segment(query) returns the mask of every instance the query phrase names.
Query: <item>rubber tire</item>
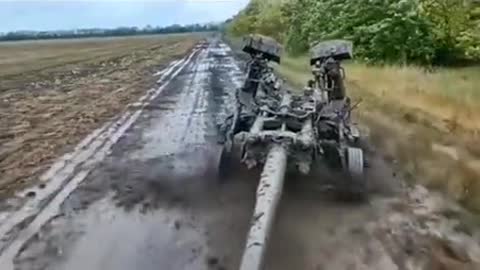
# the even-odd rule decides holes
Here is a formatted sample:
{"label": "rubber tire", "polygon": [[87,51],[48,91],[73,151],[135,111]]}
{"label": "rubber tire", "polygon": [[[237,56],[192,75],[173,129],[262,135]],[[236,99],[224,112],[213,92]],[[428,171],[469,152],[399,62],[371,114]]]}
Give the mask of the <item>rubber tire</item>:
{"label": "rubber tire", "polygon": [[349,173],[353,175],[363,175],[364,171],[363,150],[359,148],[355,147],[348,147],[346,150],[347,165]]}
{"label": "rubber tire", "polygon": [[364,172],[364,159],[363,150],[359,148],[353,147],[348,147],[345,154],[346,160],[348,179],[349,180],[348,187],[349,196],[353,200],[358,201],[362,201],[366,199],[367,193],[367,185],[366,178]]}

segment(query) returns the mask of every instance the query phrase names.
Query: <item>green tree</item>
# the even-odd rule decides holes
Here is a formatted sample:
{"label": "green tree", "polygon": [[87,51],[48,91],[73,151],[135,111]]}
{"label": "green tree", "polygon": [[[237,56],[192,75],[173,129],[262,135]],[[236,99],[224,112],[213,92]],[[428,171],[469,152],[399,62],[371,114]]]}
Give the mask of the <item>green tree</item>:
{"label": "green tree", "polygon": [[470,44],[472,37],[469,32],[470,23],[470,17],[468,7],[463,0],[420,0],[420,7],[424,16],[430,21],[432,26],[431,31],[435,39],[436,45],[436,52],[434,61],[440,63],[447,63],[451,62],[465,54],[466,48],[472,44]]}
{"label": "green tree", "polygon": [[234,34],[241,35],[252,33],[259,33],[271,36],[283,42],[290,53],[296,54],[305,53],[313,43],[330,39],[348,39],[354,42],[355,58],[375,63],[392,63],[445,64],[464,59],[480,60],[480,34],[479,11],[467,0],[284,0],[270,1],[252,0],[245,10],[240,13],[232,22],[231,29]]}

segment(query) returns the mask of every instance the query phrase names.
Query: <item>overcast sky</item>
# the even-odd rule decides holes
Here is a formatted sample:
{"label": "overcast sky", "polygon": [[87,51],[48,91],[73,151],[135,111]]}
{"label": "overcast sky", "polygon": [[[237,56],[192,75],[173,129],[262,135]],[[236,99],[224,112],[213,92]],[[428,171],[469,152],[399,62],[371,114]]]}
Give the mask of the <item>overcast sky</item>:
{"label": "overcast sky", "polygon": [[174,24],[181,24],[200,23],[216,21],[222,21],[230,17],[246,6],[249,0],[95,0],[70,0],[56,1],[52,0],[32,1],[14,0],[10,1],[0,0],[0,33],[15,30],[52,30],[99,27],[104,28],[112,28],[120,26],[137,26],[142,27],[148,24],[155,26],[164,26]]}

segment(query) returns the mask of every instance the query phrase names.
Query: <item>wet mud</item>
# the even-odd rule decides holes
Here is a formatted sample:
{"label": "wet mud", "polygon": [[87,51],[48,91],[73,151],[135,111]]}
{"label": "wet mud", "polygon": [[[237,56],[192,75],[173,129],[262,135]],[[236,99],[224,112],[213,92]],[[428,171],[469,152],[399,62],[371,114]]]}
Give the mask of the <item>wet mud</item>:
{"label": "wet mud", "polygon": [[[64,183],[59,192],[45,197],[43,206],[34,208],[22,226],[14,226],[2,240],[0,252],[0,270],[55,270],[59,269],[122,270],[238,269],[255,201],[255,192],[259,176],[257,171],[247,172],[240,167],[227,179],[218,179],[217,166],[221,149],[217,142],[219,125],[232,105],[234,90],[242,84],[243,75],[230,48],[219,40],[213,40],[200,45],[186,58],[173,64],[160,83],[161,91],[143,100],[141,111],[133,111],[137,116],[104,155],[89,166],[89,170],[75,169],[76,176]],[[304,178],[289,172],[267,255],[267,269],[283,270],[300,269],[311,270],[335,269],[425,269],[434,260],[431,253],[412,253],[409,244],[419,250],[425,246],[434,250],[429,233],[417,238],[424,221],[415,210],[422,209],[425,198],[409,197],[407,189],[388,164],[372,151],[368,153],[370,166],[368,173],[371,195],[369,201],[361,204],[341,203],[331,197],[325,190],[325,183],[335,181],[335,175],[316,168],[320,172]],[[68,190],[73,180],[78,182]],[[408,238],[413,243],[398,240]]]}
{"label": "wet mud", "polygon": [[[15,269],[160,269],[221,269],[238,261],[238,256],[241,252],[254,200],[255,179],[229,179],[228,184],[217,178],[216,170],[220,148],[217,142],[219,125],[226,115],[236,89],[241,81],[243,74],[239,71],[233,58],[228,55],[228,47],[220,43],[212,43],[194,52],[191,60],[145,108],[137,120],[114,145],[106,158],[98,164],[61,205],[58,213],[51,217],[33,237],[24,243],[14,260]],[[225,243],[232,248],[224,248]]]}

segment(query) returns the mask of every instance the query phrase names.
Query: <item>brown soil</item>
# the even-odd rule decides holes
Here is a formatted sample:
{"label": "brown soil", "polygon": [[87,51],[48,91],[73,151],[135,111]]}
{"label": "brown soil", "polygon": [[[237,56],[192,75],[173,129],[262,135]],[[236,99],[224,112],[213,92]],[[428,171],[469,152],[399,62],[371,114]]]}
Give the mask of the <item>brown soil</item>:
{"label": "brown soil", "polygon": [[0,45],[0,66],[16,66],[0,75],[0,198],[11,195],[14,191],[36,183],[36,179],[56,157],[68,151],[89,133],[125,109],[126,105],[137,100],[143,93],[154,85],[157,78],[152,75],[171,61],[186,53],[195,43],[199,37],[180,35],[173,36],[99,40],[87,42],[80,40],[37,43],[12,43]]}

